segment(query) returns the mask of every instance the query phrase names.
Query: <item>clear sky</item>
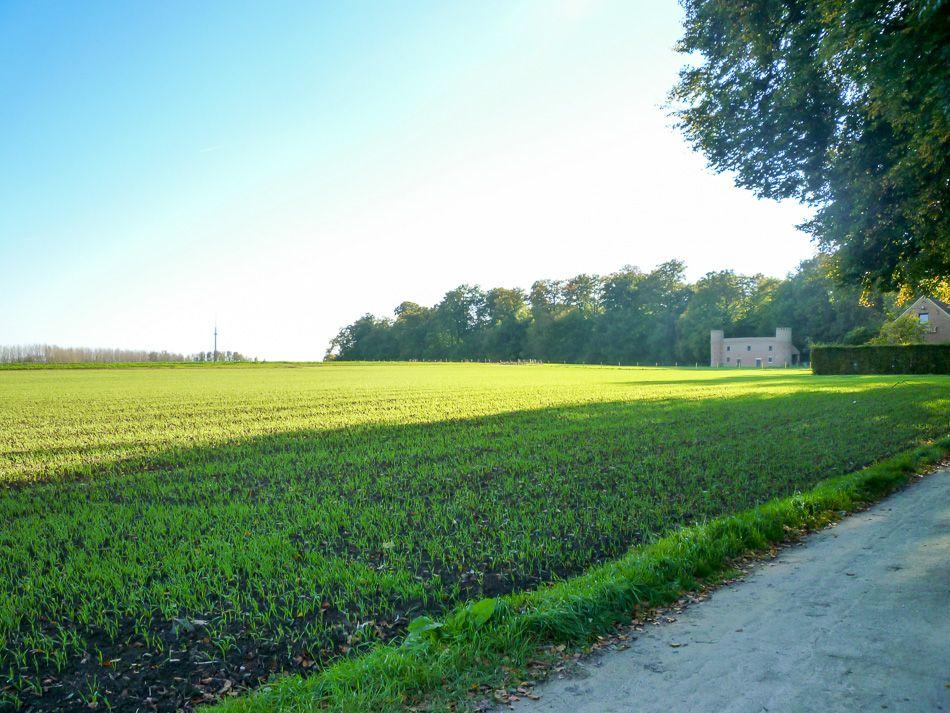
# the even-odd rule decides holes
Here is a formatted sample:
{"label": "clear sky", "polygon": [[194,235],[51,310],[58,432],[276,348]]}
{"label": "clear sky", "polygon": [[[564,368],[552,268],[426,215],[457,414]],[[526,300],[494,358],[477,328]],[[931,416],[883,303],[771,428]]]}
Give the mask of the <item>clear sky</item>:
{"label": "clear sky", "polygon": [[187,353],[210,348],[215,317],[221,332],[219,346],[264,358],[319,359],[337,329],[364,313],[388,314],[404,298],[430,305],[459,283],[527,288],[534,279],[610,272],[628,263],[647,268],[672,257],[686,260],[690,279],[717,268],[782,276],[814,252],[808,238],[793,227],[808,215],[799,205],[760,201],[709,171],[673,128],[662,104],[683,59],[672,50],[680,30],[681,9],[671,0],[537,0],[273,2],[52,2],[11,0],[0,3],[0,344],[44,342],[65,345],[168,349]]}

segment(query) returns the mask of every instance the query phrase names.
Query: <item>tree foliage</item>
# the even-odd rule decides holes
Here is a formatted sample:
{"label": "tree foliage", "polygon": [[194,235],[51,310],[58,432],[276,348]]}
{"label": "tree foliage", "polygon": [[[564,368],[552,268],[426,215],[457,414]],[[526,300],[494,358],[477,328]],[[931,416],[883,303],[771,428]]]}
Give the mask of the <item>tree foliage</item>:
{"label": "tree foliage", "polygon": [[332,343],[327,357],[348,360],[479,360],[503,361],[532,360],[577,363],[709,363],[709,330],[724,329],[731,336],[771,335],[777,326],[791,327],[796,344],[805,351],[812,342],[836,342],[845,338],[866,340],[876,334],[894,300],[877,297],[863,303],[860,288],[839,286],[828,274],[827,258],[816,258],[804,262],[785,281],[759,275],[747,276],[728,271],[709,273],[691,285],[684,279],[685,265],[679,261],[668,261],[647,272],[629,265],[607,276],[581,274],[566,280],[537,280],[528,293],[520,289],[496,288],[486,291],[466,284],[450,291],[432,308],[405,301],[396,308],[393,320],[365,315],[342,329]]}
{"label": "tree foliage", "polygon": [[869,343],[873,345],[896,345],[921,344],[925,342],[926,329],[914,315],[908,314],[886,323],[881,327],[879,335],[871,339]]}
{"label": "tree foliage", "polygon": [[[0,346],[0,363],[99,363],[212,361],[214,357],[212,352],[203,352],[188,356],[163,350],[147,350],[79,347],[67,347],[45,344],[18,345]],[[218,361],[242,361],[247,359],[237,352],[217,352]]]}
{"label": "tree foliage", "polygon": [[814,236],[824,251],[834,255],[836,275],[843,281],[888,291],[905,286],[930,289],[950,274],[950,79],[950,3],[932,0],[681,0],[687,15],[678,49],[700,61],[683,69],[671,95],[679,125],[694,148],[702,152],[715,170],[733,172],[737,184],[770,199],[794,198],[816,207],[814,218],[802,226]]}

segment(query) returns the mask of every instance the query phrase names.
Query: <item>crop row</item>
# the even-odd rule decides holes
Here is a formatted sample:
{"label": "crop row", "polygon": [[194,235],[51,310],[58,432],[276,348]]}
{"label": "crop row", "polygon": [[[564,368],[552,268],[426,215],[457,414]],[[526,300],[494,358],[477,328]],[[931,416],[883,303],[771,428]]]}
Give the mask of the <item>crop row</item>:
{"label": "crop row", "polygon": [[206,699],[208,680],[251,686],[277,671],[310,670],[403,632],[412,616],[439,612],[461,600],[521,589],[575,573],[675,527],[742,509],[946,433],[950,378],[815,378],[803,372],[731,373],[708,371],[456,365],[357,366],[238,370],[22,372],[0,374],[2,429],[16,437],[4,453],[6,486],[0,493],[0,679],[7,695],[42,709],[78,704],[96,695],[133,708],[149,693],[168,709]]}

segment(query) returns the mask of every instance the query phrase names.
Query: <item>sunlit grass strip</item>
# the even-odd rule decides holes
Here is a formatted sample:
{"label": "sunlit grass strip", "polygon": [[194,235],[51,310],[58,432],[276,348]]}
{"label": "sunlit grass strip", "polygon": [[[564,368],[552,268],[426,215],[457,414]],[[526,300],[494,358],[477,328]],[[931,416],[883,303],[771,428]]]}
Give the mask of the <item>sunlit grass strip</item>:
{"label": "sunlit grass strip", "polygon": [[495,600],[491,617],[480,626],[473,625],[471,613],[478,603],[456,608],[435,628],[398,645],[381,646],[363,656],[342,661],[309,678],[289,676],[269,684],[248,697],[227,701],[218,707],[223,713],[310,710],[371,711],[399,710],[424,701],[437,710],[452,700],[463,699],[474,684],[496,685],[506,677],[501,665],[516,673],[547,643],[582,644],[620,622],[629,621],[634,607],[668,604],[685,592],[697,588],[702,580],[728,568],[732,560],[786,539],[790,529],[819,527],[893,492],[907,482],[908,476],[933,464],[950,454],[950,436],[931,445],[917,448],[854,473],[826,480],[807,492],[777,499],[746,511],[679,530],[649,545],[635,547],[621,559],[593,568],[586,574],[530,592]]}

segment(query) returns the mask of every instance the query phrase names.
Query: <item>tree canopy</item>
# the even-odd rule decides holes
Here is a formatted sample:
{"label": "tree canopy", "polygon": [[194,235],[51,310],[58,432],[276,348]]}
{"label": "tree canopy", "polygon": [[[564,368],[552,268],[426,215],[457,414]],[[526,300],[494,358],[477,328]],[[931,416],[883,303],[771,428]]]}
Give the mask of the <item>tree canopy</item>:
{"label": "tree canopy", "polygon": [[926,329],[914,315],[907,314],[883,325],[878,336],[871,339],[869,343],[877,345],[897,345],[925,343]]}
{"label": "tree canopy", "polygon": [[835,275],[842,281],[888,291],[900,289],[931,291],[950,274],[950,44],[950,3],[932,0],[681,0],[687,15],[678,50],[699,61],[684,68],[670,96],[679,125],[692,146],[704,154],[714,170],[733,172],[736,184],[769,199],[795,198],[816,208],[814,217],[802,227],[812,234],[823,251],[834,256]]}
{"label": "tree canopy", "polygon": [[769,335],[779,326],[791,327],[796,345],[805,352],[811,342],[865,341],[878,332],[893,298],[862,299],[860,287],[842,287],[829,277],[824,256],[803,262],[795,273],[782,280],[757,275],[747,276],[728,271],[709,273],[691,285],[684,279],[685,265],[675,259],[646,272],[630,265],[606,276],[583,274],[564,280],[538,279],[528,292],[517,288],[484,289],[466,284],[452,290],[433,308],[403,301],[390,319],[367,314],[342,329],[332,343],[327,357],[348,360],[483,360],[500,361],[533,360],[582,363],[709,363],[709,330],[724,329],[729,336]]}

